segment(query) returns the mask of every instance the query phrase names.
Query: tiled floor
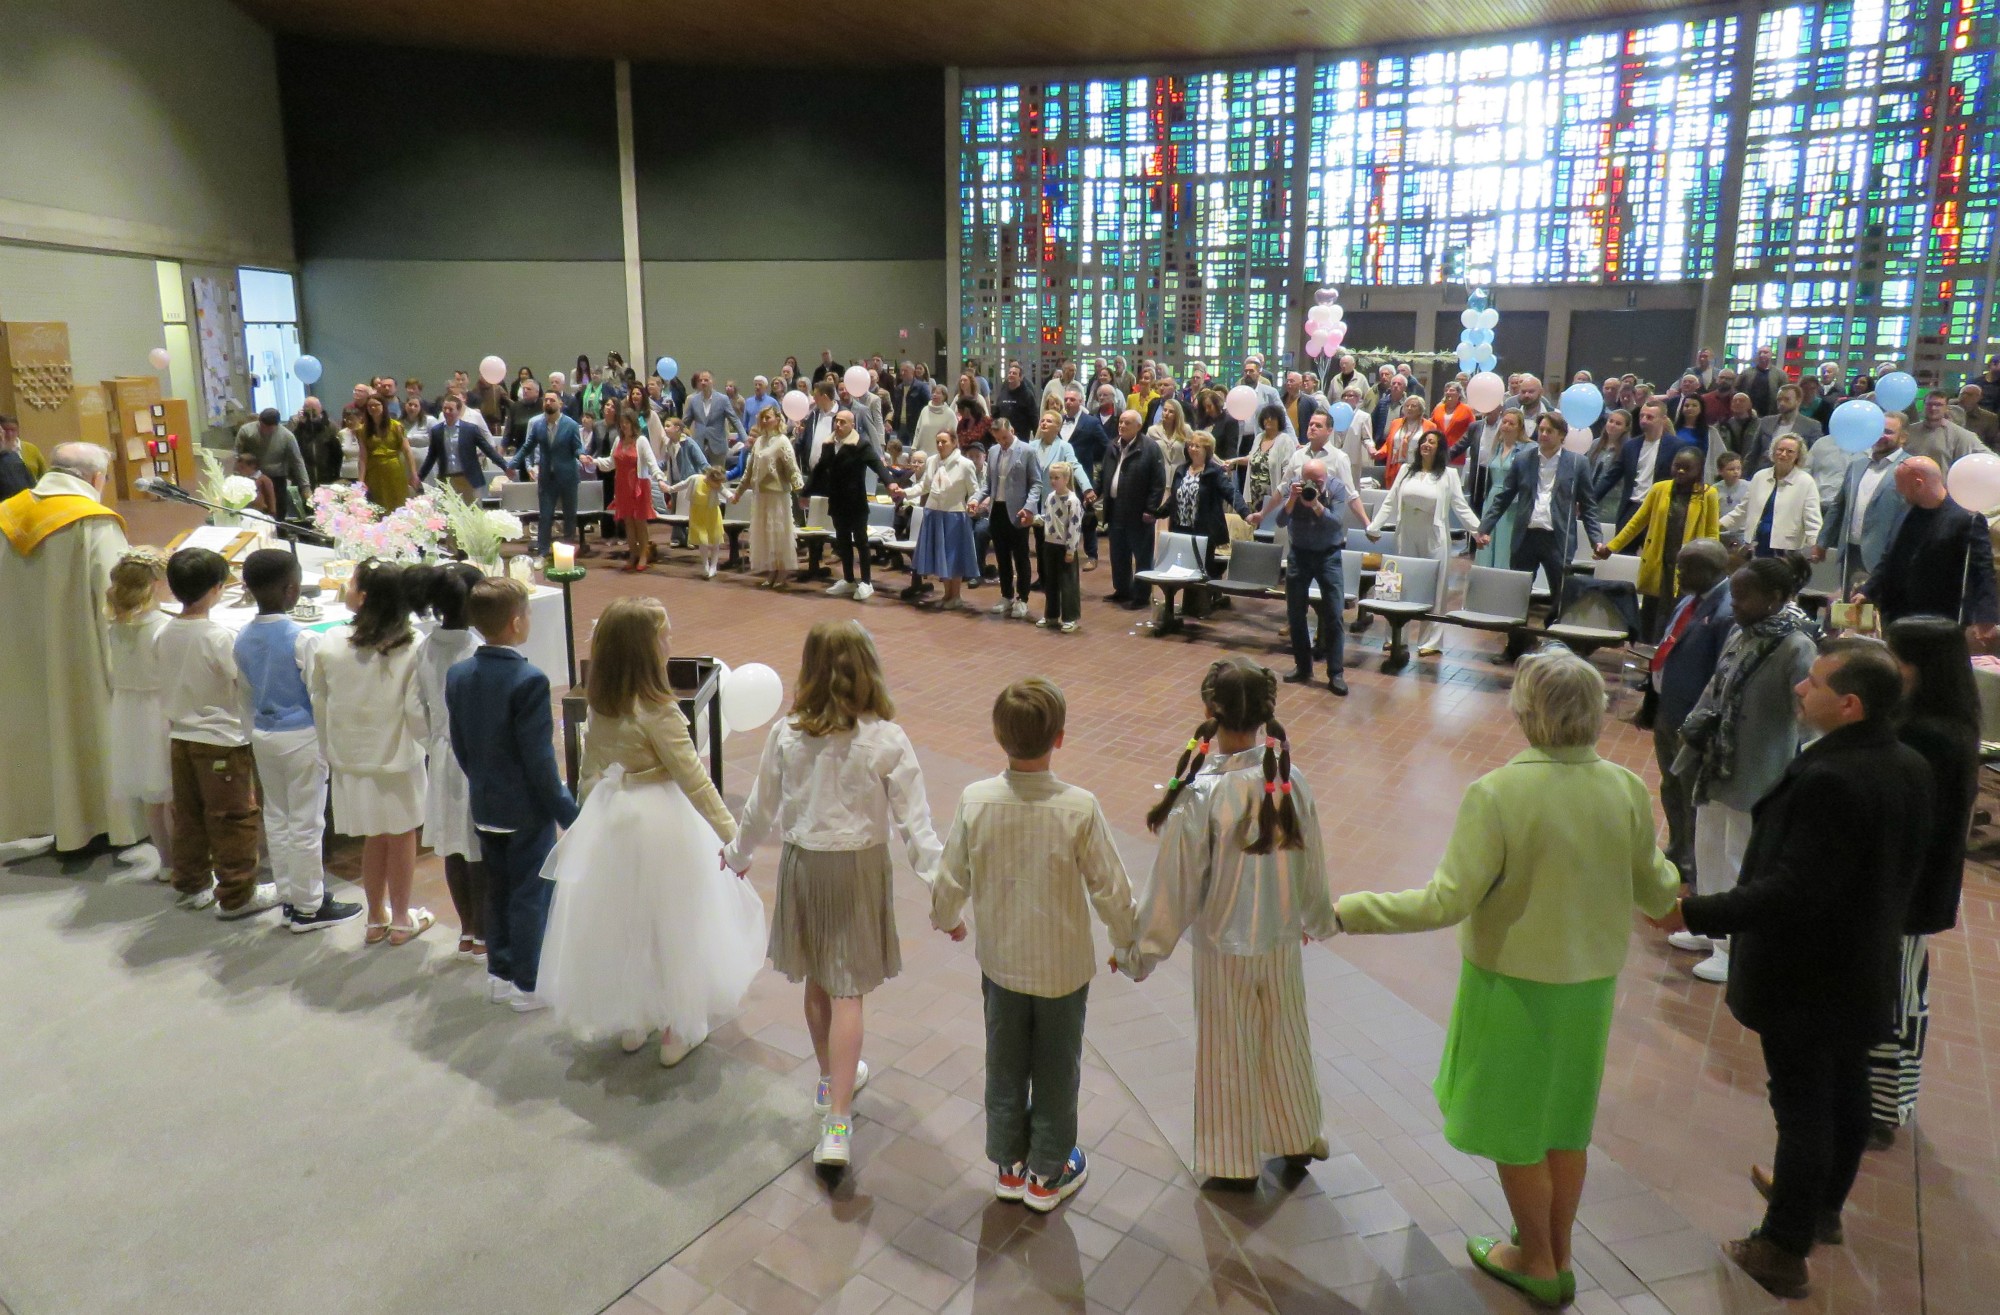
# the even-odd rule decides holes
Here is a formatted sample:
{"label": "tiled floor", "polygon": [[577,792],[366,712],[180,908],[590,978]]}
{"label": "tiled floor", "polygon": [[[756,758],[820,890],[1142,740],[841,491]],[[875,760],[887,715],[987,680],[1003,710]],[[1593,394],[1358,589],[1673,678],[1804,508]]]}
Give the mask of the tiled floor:
{"label": "tiled floor", "polygon": [[[1463,1235],[1498,1228],[1506,1213],[1489,1169],[1443,1144],[1428,1087],[1459,964],[1451,936],[1345,939],[1307,952],[1314,1040],[1335,1156],[1302,1181],[1231,1199],[1198,1193],[1189,1175],[1191,1024],[1185,962],[1172,961],[1142,987],[1104,976],[1093,987],[1081,1139],[1093,1155],[1092,1180],[1072,1203],[1045,1219],[992,1201],[980,1152],[981,1034],[973,954],[928,930],[919,886],[898,870],[905,973],[868,1000],[868,1056],[880,1074],[860,1098],[856,1170],[831,1198],[803,1164],[771,1184],[613,1307],[624,1315],[687,1311],[1436,1311],[1525,1309],[1465,1264]],[[733,577],[704,583],[673,553],[644,578],[597,570],[576,590],[580,632],[611,596],[645,590],[670,606],[677,651],[771,663],[790,683],[805,626],[826,615],[862,615],[880,643],[904,724],[922,752],[933,810],[943,826],[961,786],[1001,766],[986,726],[991,692],[1017,675],[1047,674],[1067,691],[1072,719],[1057,771],[1100,794],[1135,876],[1151,858],[1141,819],[1196,713],[1195,682],[1217,652],[1241,651],[1276,665],[1277,608],[1250,603],[1184,636],[1157,639],[1102,602],[1107,572],[1085,574],[1085,630],[1067,638],[987,616],[926,616],[883,595],[863,606],[798,589],[775,597]],[[1743,1234],[1759,1213],[1743,1170],[1769,1157],[1772,1133],[1757,1048],[1680,956],[1636,922],[1598,1121],[1596,1157],[1578,1244],[1582,1314],[1769,1310],[1779,1305],[1717,1263],[1714,1240]],[[1934,940],[1932,1049],[1920,1119],[1893,1152],[1870,1157],[1847,1214],[1848,1245],[1816,1254],[1813,1311],[1990,1312],[2000,1271],[2000,1138],[1993,1102],[2000,1046],[2000,882],[1977,864],[1969,871],[1960,929]],[[1445,659],[1385,677],[1373,641],[1360,645],[1349,699],[1287,688],[1280,701],[1299,767],[1318,791],[1335,891],[1420,884],[1441,851],[1462,786],[1521,747],[1504,707],[1508,678],[1484,638],[1453,631]],[[809,1083],[813,1074],[795,989],[767,971],[715,1044]],[[1648,738],[1614,723],[1602,750],[1652,779]],[[727,794],[739,802],[762,735],[732,737]],[[133,515],[135,539],[184,524],[176,512],[148,507]],[[424,899],[450,910],[436,864],[425,861]],[[776,852],[768,846],[752,874],[769,899]]]}

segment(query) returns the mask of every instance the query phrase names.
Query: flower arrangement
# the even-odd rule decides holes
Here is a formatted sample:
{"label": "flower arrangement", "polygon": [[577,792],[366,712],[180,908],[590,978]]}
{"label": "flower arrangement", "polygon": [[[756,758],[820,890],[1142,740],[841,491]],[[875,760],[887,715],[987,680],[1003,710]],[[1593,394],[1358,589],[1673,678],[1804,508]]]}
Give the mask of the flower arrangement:
{"label": "flower arrangement", "polygon": [[257,487],[254,481],[242,475],[229,475],[222,482],[219,496],[214,500],[238,513],[256,499]]}
{"label": "flower arrangement", "polygon": [[497,564],[502,543],[525,537],[525,526],[518,516],[509,512],[487,509],[466,501],[449,485],[439,486],[434,496],[438,512],[449,527],[453,541],[469,560],[482,564]]}
{"label": "flower arrangement", "polygon": [[314,527],[333,538],[337,557],[358,561],[374,558],[386,560],[414,560],[436,553],[449,523],[435,496],[426,492],[413,497],[387,515],[367,499],[363,483],[321,485],[311,496]]}

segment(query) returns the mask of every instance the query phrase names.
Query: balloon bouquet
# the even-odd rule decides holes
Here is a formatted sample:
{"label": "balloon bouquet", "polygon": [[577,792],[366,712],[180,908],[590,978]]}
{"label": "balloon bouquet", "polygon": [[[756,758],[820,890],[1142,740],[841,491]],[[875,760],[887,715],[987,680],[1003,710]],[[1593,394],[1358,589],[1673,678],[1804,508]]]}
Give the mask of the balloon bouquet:
{"label": "balloon bouquet", "polygon": [[1492,372],[1498,360],[1494,347],[1494,333],[1500,314],[1490,304],[1490,298],[1484,289],[1473,289],[1468,299],[1468,308],[1461,313],[1461,335],[1457,348],[1458,363],[1461,370],[1469,375]]}

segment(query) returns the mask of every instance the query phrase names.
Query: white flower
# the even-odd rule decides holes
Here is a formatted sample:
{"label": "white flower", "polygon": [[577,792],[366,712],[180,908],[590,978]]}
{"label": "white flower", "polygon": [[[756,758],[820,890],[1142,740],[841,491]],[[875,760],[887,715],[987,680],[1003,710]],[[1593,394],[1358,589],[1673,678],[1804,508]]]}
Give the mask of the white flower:
{"label": "white flower", "polygon": [[230,475],[222,481],[218,501],[232,509],[239,510],[253,502],[257,496],[257,484],[251,479],[241,475]]}
{"label": "white flower", "polygon": [[487,522],[493,533],[502,540],[509,541],[522,538],[525,534],[525,527],[520,517],[510,512],[498,511],[489,511],[487,515]]}

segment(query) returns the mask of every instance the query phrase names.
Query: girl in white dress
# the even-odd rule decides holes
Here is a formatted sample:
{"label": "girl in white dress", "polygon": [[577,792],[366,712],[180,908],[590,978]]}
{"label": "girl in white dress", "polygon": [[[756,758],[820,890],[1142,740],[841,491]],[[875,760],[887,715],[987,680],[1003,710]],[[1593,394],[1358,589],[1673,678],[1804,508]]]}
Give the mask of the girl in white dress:
{"label": "girl in white dress", "polygon": [[363,837],[363,885],[367,903],[366,943],[400,945],[426,932],[436,921],[428,909],[410,906],[418,830],[425,817],[426,777],[423,748],[427,724],[417,692],[420,643],[411,623],[411,604],[404,566],[372,560],[362,563],[348,583],[344,602],[354,614],[351,627],[332,633],[320,647],[309,680],[322,747],[332,771],[333,824],[341,833]]}
{"label": "girl in white dress", "polygon": [[138,547],[128,549],[111,568],[107,593],[111,700],[111,788],[116,797],[140,801],[145,807],[150,837],[161,858],[154,880],[170,883],[173,872],[166,859],[171,844],[172,821],[168,723],[161,701],[161,680],[154,651],[159,633],[170,621],[158,605],[165,580],[166,558],[154,548]]}
{"label": "girl in white dress", "polygon": [[466,563],[450,563],[424,571],[416,600],[438,623],[419,649],[416,689],[424,719],[424,742],[428,765],[422,843],[443,859],[447,883],[461,929],[456,953],[461,959],[480,961],[485,959],[484,917],[487,883],[480,843],[470,815],[469,784],[451,746],[445,691],[447,673],[455,663],[469,658],[482,641],[466,620],[466,604],[471,587],[485,577],[482,571]]}
{"label": "girl in white dress", "polygon": [[[1447,442],[1438,430],[1428,427],[1416,440],[1408,463],[1402,466],[1366,531],[1371,541],[1380,539],[1383,526],[1395,523],[1401,557],[1432,557],[1438,564],[1432,613],[1445,612],[1451,550],[1450,524],[1454,515],[1469,532],[1477,532],[1480,523],[1465,497],[1457,468],[1449,464]],[[1441,655],[1443,623],[1432,618],[1418,623],[1418,656]]]}
{"label": "girl in white dress", "polygon": [[711,1024],[734,1011],[763,963],[766,932],[765,909],[753,886],[715,864],[718,847],[736,836],[736,825],[703,767],[665,672],[670,629],[665,608],[652,597],[623,597],[611,602],[594,629],[588,693],[590,712],[582,769],[583,808],[543,869],[557,887],[542,948],[538,991],[549,999],[557,1018],[584,1037],[618,1035],[627,1053],[639,1050],[652,1030],[661,1032],[659,1062],[671,1068],[707,1037]]}
{"label": "girl in white dress", "polygon": [[901,970],[887,841],[895,829],[920,880],[931,885],[942,857],[913,747],[897,723],[873,640],[857,621],[821,621],[807,633],[791,715],[771,729],[736,839],[722,851],[722,862],[737,873],[748,871],[750,854],[776,821],[784,839],[769,949],[772,965],[794,982],[805,981],[805,1016],[821,1074],[814,1105],[825,1120],[814,1163],[836,1172],[849,1162],[853,1095],[867,1082],[868,1066],[861,1062],[863,997]]}

